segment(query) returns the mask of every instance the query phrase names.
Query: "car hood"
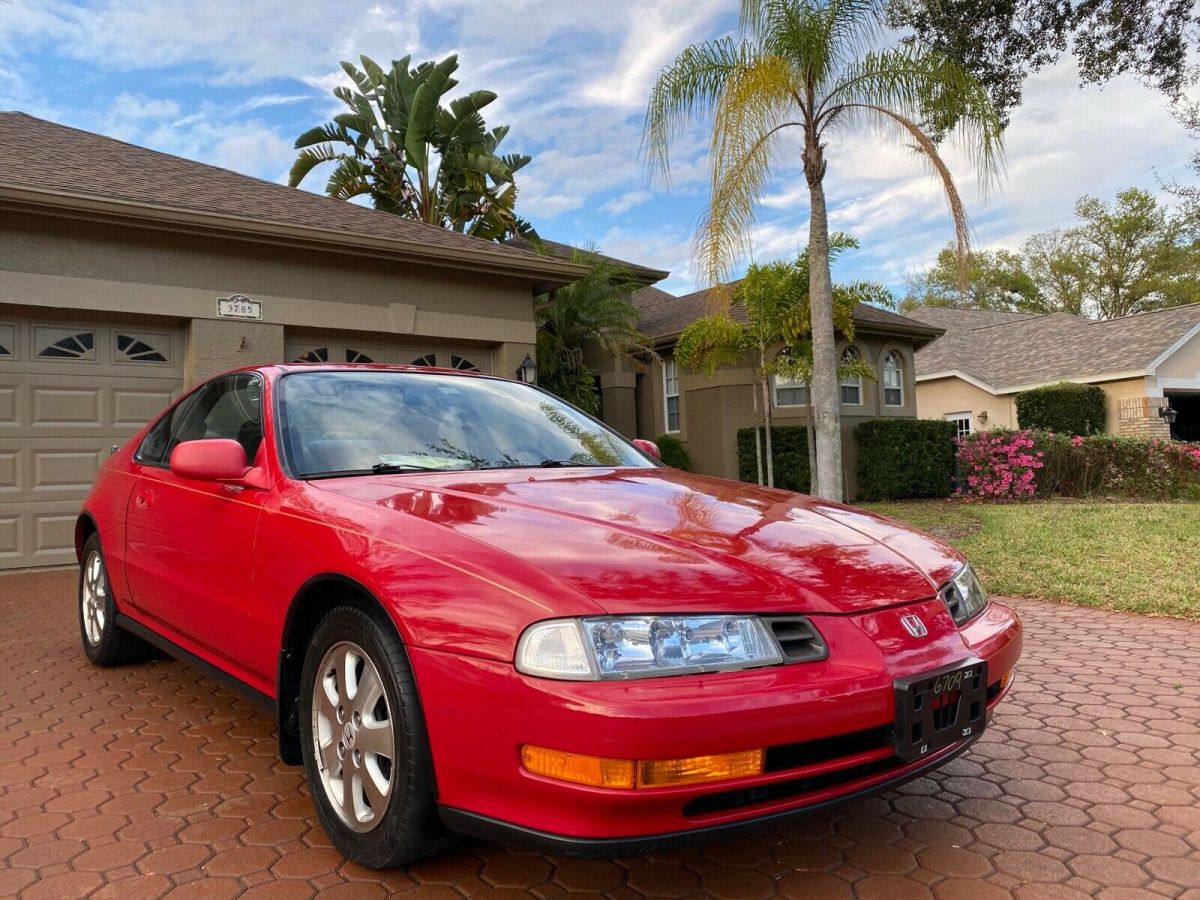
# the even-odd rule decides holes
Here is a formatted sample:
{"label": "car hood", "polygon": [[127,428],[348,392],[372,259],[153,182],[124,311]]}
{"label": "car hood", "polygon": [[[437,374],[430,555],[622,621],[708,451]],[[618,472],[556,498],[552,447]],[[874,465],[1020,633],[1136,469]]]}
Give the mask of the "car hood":
{"label": "car hood", "polygon": [[864,511],[782,491],[667,469],[568,469],[475,471],[371,476],[313,482],[313,487],[421,519],[475,543],[499,567],[514,567],[513,556],[579,591],[608,612],[759,612],[852,613],[927,598],[962,565],[959,555],[933,538]]}

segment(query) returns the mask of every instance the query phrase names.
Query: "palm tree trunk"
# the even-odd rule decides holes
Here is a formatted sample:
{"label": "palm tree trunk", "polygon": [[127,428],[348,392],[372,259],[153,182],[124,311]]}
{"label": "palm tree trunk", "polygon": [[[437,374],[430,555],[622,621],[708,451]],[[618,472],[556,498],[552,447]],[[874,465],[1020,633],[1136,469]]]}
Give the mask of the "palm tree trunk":
{"label": "palm tree trunk", "polygon": [[760,486],[764,484],[763,469],[762,440],[762,434],[760,430],[759,399],[757,388],[757,384],[752,382],[752,399],[754,415],[753,423],[755,443],[756,483]]}
{"label": "palm tree trunk", "polygon": [[822,182],[824,171],[824,160],[819,146],[811,145],[806,152],[806,165],[811,201],[809,238],[810,292],[813,358],[812,393],[815,433],[817,471],[813,493],[823,499],[840,502],[842,498],[842,462],[835,330],[833,325],[832,288],[829,258],[828,220]]}
{"label": "palm tree trunk", "polygon": [[817,476],[817,467],[814,435],[812,395],[811,384],[806,383],[806,440],[809,469],[809,493],[814,492]]}
{"label": "palm tree trunk", "polygon": [[765,426],[765,441],[767,486],[774,487],[774,475],[773,452],[771,428],[772,424],[771,407],[772,409],[769,386],[769,377],[765,374],[766,356],[766,347],[760,343],[759,350],[760,354],[758,374],[761,379],[761,387]]}

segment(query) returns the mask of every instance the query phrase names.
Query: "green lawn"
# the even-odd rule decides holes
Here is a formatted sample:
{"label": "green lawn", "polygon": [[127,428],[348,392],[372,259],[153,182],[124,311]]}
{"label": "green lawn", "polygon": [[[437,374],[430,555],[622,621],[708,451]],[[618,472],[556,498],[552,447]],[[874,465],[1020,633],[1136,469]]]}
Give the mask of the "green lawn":
{"label": "green lawn", "polygon": [[1200,619],[1200,504],[1061,501],[1008,504],[967,503],[951,500],[866,504],[869,509],[913,524],[949,541],[974,563],[988,589],[994,593],[1044,598],[1118,610]]}

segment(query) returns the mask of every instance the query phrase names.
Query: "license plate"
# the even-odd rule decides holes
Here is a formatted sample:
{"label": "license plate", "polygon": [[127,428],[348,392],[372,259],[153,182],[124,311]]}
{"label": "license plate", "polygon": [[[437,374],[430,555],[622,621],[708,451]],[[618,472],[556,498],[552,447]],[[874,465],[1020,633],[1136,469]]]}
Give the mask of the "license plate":
{"label": "license plate", "polygon": [[971,659],[941,669],[894,681],[896,708],[894,742],[897,755],[906,762],[916,760],[948,745],[977,736],[985,728],[987,689],[986,663],[982,660]]}

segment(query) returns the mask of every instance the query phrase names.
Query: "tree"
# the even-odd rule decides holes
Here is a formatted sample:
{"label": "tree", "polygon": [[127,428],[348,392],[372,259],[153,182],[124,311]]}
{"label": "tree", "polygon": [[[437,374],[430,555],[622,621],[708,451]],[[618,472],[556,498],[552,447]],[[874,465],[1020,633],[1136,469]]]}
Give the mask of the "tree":
{"label": "tree", "polygon": [[488,130],[480,111],[497,98],[491,91],[474,91],[443,105],[443,98],[459,83],[451,77],[459,65],[454,54],[439,62],[424,62],[410,70],[410,56],[394,62],[386,71],[367,56],[361,56],[362,70],[347,61],[340,64],[355,86],[334,88],[334,94],[348,108],[327,123],[304,132],[294,143],[300,152],[289,174],[289,185],[296,188],[313,168],[328,162],[336,163],[325,188],[328,196],[345,200],[368,195],[376,208],[438,226],[492,240],[533,233],[531,228],[515,212],[517,189],[513,175],[530,161],[529,155],[500,155],[498,148],[509,131],[507,125]]}
{"label": "tree", "polygon": [[[764,483],[758,433],[759,424],[765,426],[766,485],[774,486],[773,453],[771,431],[773,401],[769,384],[772,374],[800,380],[811,387],[813,368],[809,257],[806,250],[793,262],[779,261],[766,264],[751,264],[744,278],[731,287],[730,309],[706,315],[689,324],[681,333],[675,347],[675,360],[686,369],[712,376],[721,365],[742,365],[748,355],[752,361],[752,392],[756,422],[756,455],[759,484]],[[836,329],[852,341],[855,331],[853,312],[860,301],[894,306],[890,292],[883,286],[869,282],[858,281],[833,287],[832,316]],[[858,377],[875,378],[874,370],[863,361],[841,361],[836,374],[839,379]],[[857,248],[858,242],[847,234],[835,233],[830,236],[830,257],[836,259],[844,250]],[[814,484],[818,469],[814,454],[811,388],[808,407],[810,475]]]}
{"label": "tree", "polygon": [[593,415],[600,412],[599,398],[595,390],[595,373],[584,361],[584,346],[591,345],[608,354],[620,356],[645,348],[646,340],[638,328],[638,315],[630,296],[634,282],[629,271],[590,250],[574,249],[570,261],[590,266],[589,274],[539,299],[536,307],[538,384],[568,402]]}
{"label": "tree", "polygon": [[[1070,46],[1084,84],[1100,84],[1128,70],[1173,99],[1178,98],[1191,77],[1188,69],[1189,40],[1197,22],[1194,0],[936,0],[889,0],[888,25],[895,29],[912,31],[905,41],[946,54],[957,60],[984,85],[1004,120],[1021,101],[1024,78],[1057,61]],[[934,128],[953,120],[934,120]]]}
{"label": "tree", "polygon": [[1129,188],[1118,193],[1111,204],[1086,195],[1076,203],[1075,212],[1081,223],[1066,232],[1082,272],[1081,289],[1084,311],[1097,318],[1107,319],[1200,300],[1200,248],[1184,217],[1170,212],[1151,193],[1139,188]]}
{"label": "tree", "polygon": [[901,311],[909,311],[921,305],[961,307],[1001,310],[1042,311],[1042,299],[1037,284],[1027,271],[1020,256],[1008,250],[974,251],[968,257],[964,287],[960,286],[961,270],[954,246],[947,246],[940,251],[933,266],[924,272],[909,277],[906,284],[907,292],[901,303]]}
{"label": "tree", "polygon": [[644,144],[652,170],[667,179],[670,140],[696,118],[712,116],[710,202],[696,239],[702,268],[710,283],[720,283],[745,249],[757,202],[779,157],[781,134],[797,132],[802,144],[800,160],[809,192],[809,295],[812,306],[813,398],[818,466],[817,495],[834,501],[842,497],[838,386],[829,255],[829,233],[824,186],[827,141],[844,128],[870,124],[911,142],[940,178],[954,223],[960,255],[965,259],[968,231],[964,208],[948,168],[929,134],[917,123],[924,118],[954,123],[953,134],[971,154],[985,178],[995,174],[1001,152],[1001,124],[984,89],[957,63],[943,53],[911,47],[865,50],[879,36],[885,0],[741,0],[739,35],[692,45],[661,71],[652,90],[646,115]]}
{"label": "tree", "polygon": [[1089,274],[1078,235],[1071,230],[1053,229],[1032,235],[1022,246],[1021,253],[1024,268],[1038,289],[1040,308],[1028,310],[1044,313],[1061,312],[1076,315],[1085,315],[1086,295]]}

